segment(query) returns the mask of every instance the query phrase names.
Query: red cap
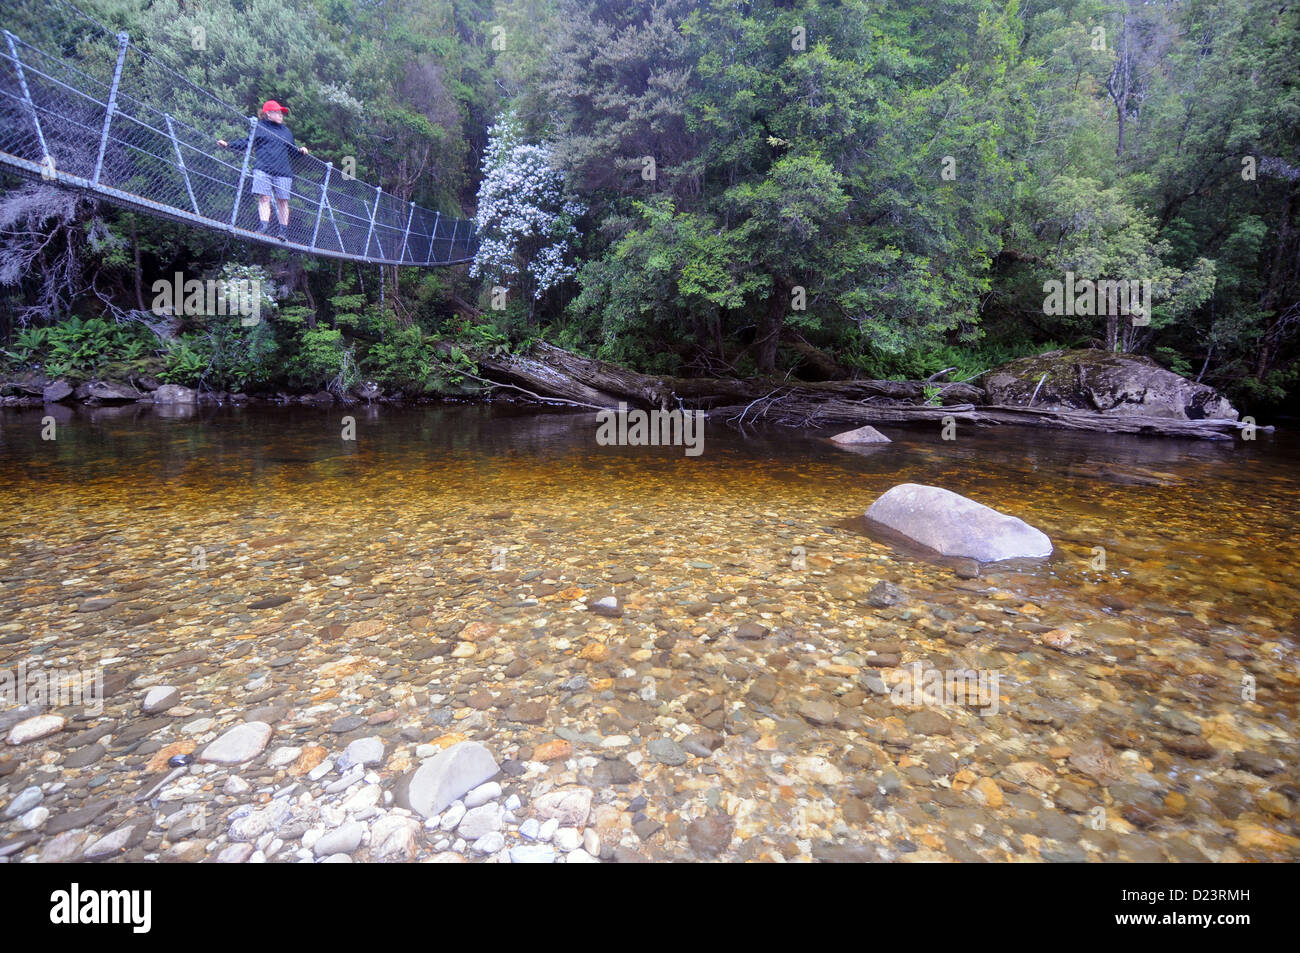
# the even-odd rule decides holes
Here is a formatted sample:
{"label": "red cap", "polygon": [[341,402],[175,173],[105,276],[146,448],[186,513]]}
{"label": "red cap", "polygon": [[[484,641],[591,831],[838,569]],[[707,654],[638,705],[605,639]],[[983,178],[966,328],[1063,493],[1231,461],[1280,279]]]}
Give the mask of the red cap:
{"label": "red cap", "polygon": [[273,100],[267,100],[262,107],[263,112],[277,111],[282,112],[289,112],[288,108]]}

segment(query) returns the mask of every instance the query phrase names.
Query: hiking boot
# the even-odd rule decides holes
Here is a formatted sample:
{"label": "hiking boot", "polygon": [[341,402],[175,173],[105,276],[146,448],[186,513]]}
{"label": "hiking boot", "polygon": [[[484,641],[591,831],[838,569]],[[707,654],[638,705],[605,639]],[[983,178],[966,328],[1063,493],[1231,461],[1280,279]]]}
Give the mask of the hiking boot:
{"label": "hiking boot", "polygon": [[289,237],[287,227],[286,225],[280,225],[278,231],[278,239],[284,242],[287,242]]}
{"label": "hiking boot", "polygon": [[259,233],[264,234],[269,234],[269,228],[270,224],[269,220],[260,220],[258,228]]}

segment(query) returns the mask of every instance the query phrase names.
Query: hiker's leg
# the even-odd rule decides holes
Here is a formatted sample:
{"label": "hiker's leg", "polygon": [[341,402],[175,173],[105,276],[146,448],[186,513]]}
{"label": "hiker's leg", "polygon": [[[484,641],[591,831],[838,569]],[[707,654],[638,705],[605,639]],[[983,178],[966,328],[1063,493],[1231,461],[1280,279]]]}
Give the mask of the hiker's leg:
{"label": "hiker's leg", "polygon": [[277,206],[278,218],[281,225],[287,225],[289,216],[289,203],[287,199],[277,199]]}
{"label": "hiker's leg", "polygon": [[262,223],[269,223],[270,217],[271,195],[258,195],[258,206],[259,218]]}

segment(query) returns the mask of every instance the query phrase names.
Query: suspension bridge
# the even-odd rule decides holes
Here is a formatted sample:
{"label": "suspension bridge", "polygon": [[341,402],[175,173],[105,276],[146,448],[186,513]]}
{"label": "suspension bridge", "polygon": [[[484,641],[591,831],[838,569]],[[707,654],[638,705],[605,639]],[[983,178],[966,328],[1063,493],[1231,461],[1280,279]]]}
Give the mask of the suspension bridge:
{"label": "suspension bridge", "polygon": [[[401,200],[346,173],[343,167],[294,153],[288,240],[258,231],[258,198],[250,192],[253,175],[252,132],[257,121],[181,76],[138,47],[125,32],[114,34],[93,20],[75,43],[31,42],[5,28],[0,49],[0,167],[81,191],[129,209],[266,244],[318,255],[361,262],[426,267],[470,262],[478,248],[473,221],[449,218]],[[236,150],[220,149],[216,141],[246,138],[247,146]]]}

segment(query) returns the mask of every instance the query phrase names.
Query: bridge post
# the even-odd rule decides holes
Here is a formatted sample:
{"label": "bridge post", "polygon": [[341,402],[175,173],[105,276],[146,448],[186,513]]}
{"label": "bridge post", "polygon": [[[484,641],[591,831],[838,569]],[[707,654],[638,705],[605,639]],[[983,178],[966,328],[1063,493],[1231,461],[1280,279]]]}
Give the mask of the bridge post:
{"label": "bridge post", "polygon": [[[370,262],[369,251],[370,242],[374,229],[375,223],[381,192],[381,187],[377,185],[375,188],[375,203],[371,211],[371,215],[363,256]],[[382,251],[382,242],[381,244],[381,253]]]}
{"label": "bridge post", "polygon": [[410,232],[411,223],[415,206],[414,202],[410,200],[409,204],[408,221],[405,229],[404,238],[398,258],[399,263],[404,261]]}
{"label": "bridge post", "polygon": [[313,250],[315,249],[329,182],[331,177],[332,169],[332,161],[327,162],[326,172],[323,180],[319,204],[310,246]]}
{"label": "bridge post", "polygon": [[435,222],[431,230],[429,250],[426,260],[426,266],[430,263],[432,259],[434,244],[436,240],[437,229],[440,216],[440,212],[435,212]]}
{"label": "bridge post", "polygon": [[125,59],[129,44],[129,34],[125,32],[117,33],[118,49],[117,58],[109,94],[96,162],[92,179],[92,186],[99,186],[105,156],[111,120],[116,110],[116,101]]}
{"label": "bridge post", "polygon": [[53,160],[44,137],[38,114],[34,105],[26,79],[21,60],[17,52],[16,37],[6,29],[4,33],[20,84],[27,108],[36,131],[42,154],[44,166],[49,169],[54,169]]}
{"label": "bridge post", "polygon": [[201,215],[192,186],[174,130],[172,119],[169,113],[164,113],[167,128],[173,144],[181,173],[193,208],[196,215]]}
{"label": "bridge post", "polygon": [[237,216],[239,210],[244,184],[248,175],[248,168],[256,127],[257,117],[249,117],[250,124],[247,143],[235,198],[233,204],[230,223],[232,231],[236,226]]}
{"label": "bridge post", "polygon": [[459,226],[459,219],[455,219],[453,227],[453,232],[449,243],[447,255],[447,262],[449,263],[452,259],[454,252],[455,241]]}

